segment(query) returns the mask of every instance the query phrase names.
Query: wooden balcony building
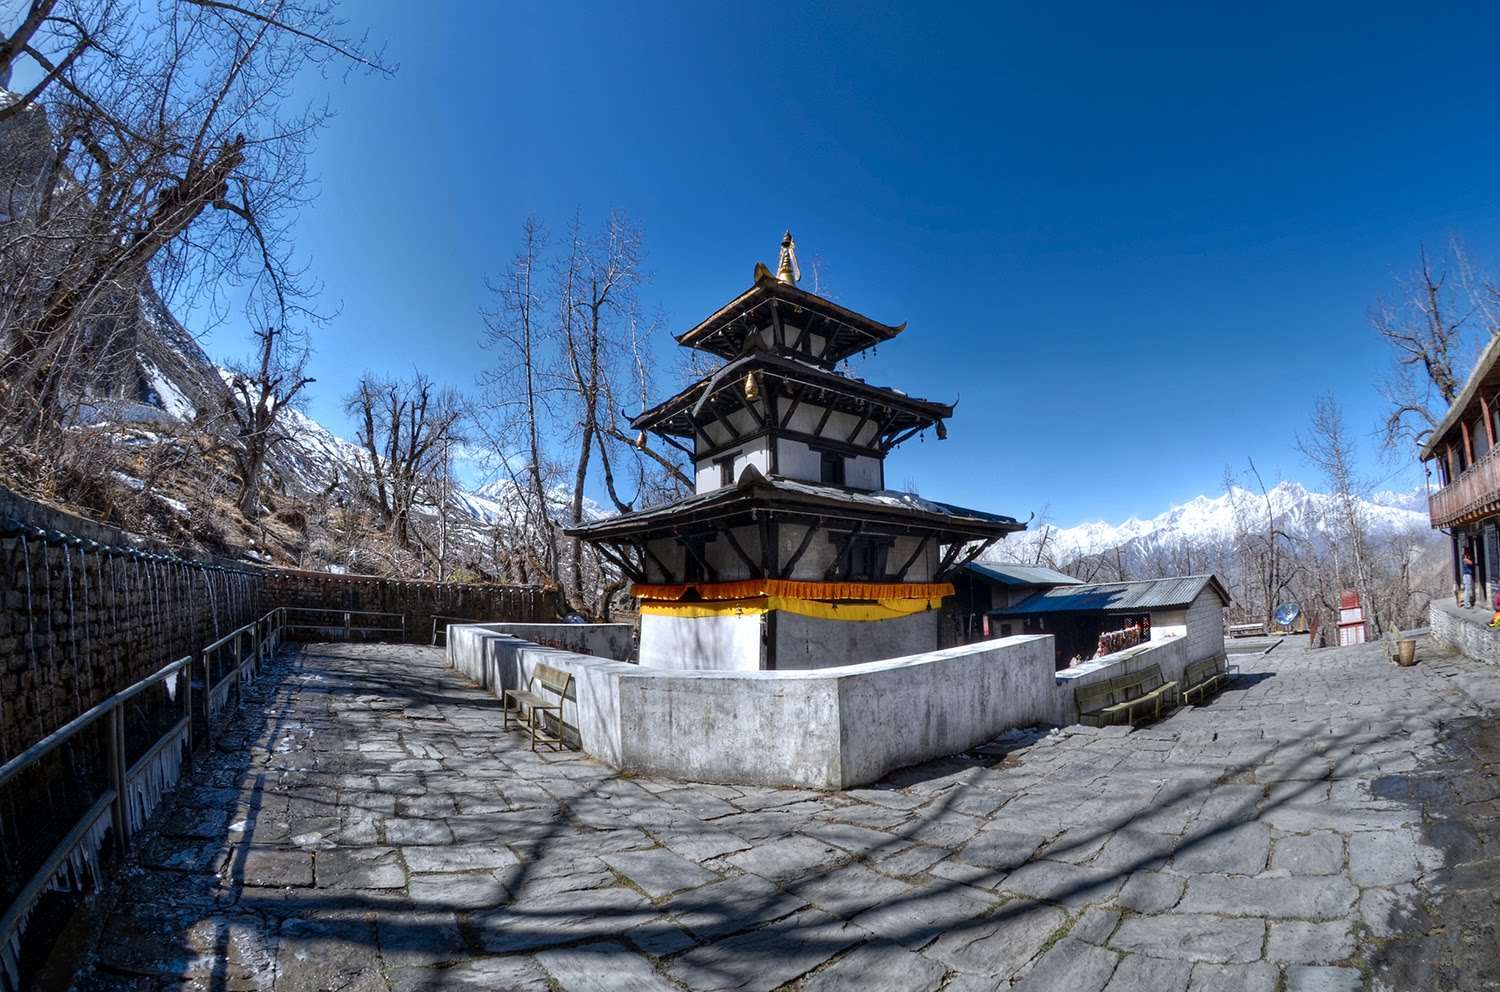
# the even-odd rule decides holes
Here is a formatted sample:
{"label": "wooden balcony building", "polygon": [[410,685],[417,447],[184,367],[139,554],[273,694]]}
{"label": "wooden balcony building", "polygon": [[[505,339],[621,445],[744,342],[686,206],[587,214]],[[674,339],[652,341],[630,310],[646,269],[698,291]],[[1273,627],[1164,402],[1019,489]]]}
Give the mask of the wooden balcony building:
{"label": "wooden balcony building", "polygon": [[1474,370],[1450,408],[1423,445],[1419,455],[1440,487],[1429,498],[1429,512],[1432,526],[1451,535],[1453,544],[1453,576],[1455,587],[1461,584],[1461,555],[1468,548],[1476,561],[1476,599],[1488,604],[1500,566],[1500,443],[1500,338],[1495,338],[1480,356]]}

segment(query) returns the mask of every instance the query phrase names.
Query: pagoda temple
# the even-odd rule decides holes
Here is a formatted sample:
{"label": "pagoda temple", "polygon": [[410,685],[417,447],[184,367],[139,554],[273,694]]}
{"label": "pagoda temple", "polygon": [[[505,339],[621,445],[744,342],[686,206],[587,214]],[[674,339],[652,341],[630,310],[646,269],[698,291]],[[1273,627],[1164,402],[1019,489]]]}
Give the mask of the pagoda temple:
{"label": "pagoda temple", "polygon": [[842,360],[897,337],[906,325],[885,325],[800,288],[794,243],[787,232],[776,273],[757,263],[753,285],[675,341],[726,361],[718,370],[632,420],[632,427],[681,450],[695,465],[695,494],[668,504],[580,525],[566,532],[590,541],[634,582],[632,593],[641,602],[640,664],[661,668],[737,670],[822,668],[930,651],[938,648],[940,608],[954,590],[949,577],[996,541],[1025,526],[1010,517],[957,507],[886,489],[884,463],[890,450],[930,429],[942,440],[954,407],[917,398],[835,371]]}

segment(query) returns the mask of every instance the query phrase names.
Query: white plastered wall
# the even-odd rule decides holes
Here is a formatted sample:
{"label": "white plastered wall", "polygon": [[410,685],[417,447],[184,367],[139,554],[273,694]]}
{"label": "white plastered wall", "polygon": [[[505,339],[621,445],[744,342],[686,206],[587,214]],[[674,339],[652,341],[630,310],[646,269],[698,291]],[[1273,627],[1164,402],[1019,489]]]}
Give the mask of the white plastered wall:
{"label": "white plastered wall", "polygon": [[762,619],[758,614],[690,618],[643,614],[641,620],[639,663],[642,667],[667,670],[758,671],[761,665]]}

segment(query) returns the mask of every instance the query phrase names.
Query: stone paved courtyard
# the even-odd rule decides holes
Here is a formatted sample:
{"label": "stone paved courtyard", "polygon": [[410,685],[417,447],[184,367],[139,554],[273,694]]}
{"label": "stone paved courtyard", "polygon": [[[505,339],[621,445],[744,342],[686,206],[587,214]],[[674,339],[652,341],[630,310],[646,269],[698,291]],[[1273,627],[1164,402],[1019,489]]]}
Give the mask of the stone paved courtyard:
{"label": "stone paved courtyard", "polygon": [[1500,670],[1422,644],[1416,669],[1392,667],[1378,645],[1308,652],[1299,639],[1231,644],[1241,671],[1235,686],[1207,707],[1180,710],[1151,728],[1018,732],[972,754],[907,770],[869,788],[836,793],[688,784],[621,775],[579,754],[532,754],[522,733],[502,733],[500,704],[447,667],[436,648],[315,645],[277,663],[244,716],[147,835],[106,899],[79,989],[492,990],[949,990],[1232,990],[1479,989],[1500,987],[1493,890],[1500,847],[1499,751],[1490,717],[1500,704]]}

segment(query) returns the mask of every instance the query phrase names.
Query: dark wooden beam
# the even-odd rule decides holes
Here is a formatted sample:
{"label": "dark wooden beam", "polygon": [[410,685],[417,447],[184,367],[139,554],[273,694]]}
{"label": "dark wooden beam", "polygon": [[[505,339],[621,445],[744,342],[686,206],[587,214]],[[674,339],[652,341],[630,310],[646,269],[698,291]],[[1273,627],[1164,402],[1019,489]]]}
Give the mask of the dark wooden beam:
{"label": "dark wooden beam", "polygon": [[922,537],[913,553],[895,574],[895,581],[899,582],[904,581],[906,576],[912,567],[925,552],[932,540],[932,535],[928,534]]}
{"label": "dark wooden beam", "polygon": [[779,421],[779,426],[783,429],[788,429],[793,415],[799,406],[808,387],[798,382],[790,392],[791,402],[784,411]]}
{"label": "dark wooden beam", "polygon": [[781,348],[785,348],[785,329],[779,315],[778,301],[773,299],[770,303],[770,307],[773,329],[773,339],[777,347]]}
{"label": "dark wooden beam", "polygon": [[820,518],[810,522],[802,539],[792,556],[788,559],[781,571],[785,578],[791,579],[794,569],[810,545],[814,536],[821,528],[822,522]]}
{"label": "dark wooden beam", "polygon": [[856,540],[863,528],[863,522],[858,522],[843,540],[833,561],[825,571],[823,580],[828,581],[832,579],[840,566],[848,557],[851,552]]}
{"label": "dark wooden beam", "polygon": [[718,582],[718,572],[708,561],[705,555],[700,552],[697,543],[691,540],[685,539],[680,530],[674,529],[679,542],[687,554],[693,558],[702,568],[708,582]]}
{"label": "dark wooden beam", "polygon": [[672,446],[686,455],[690,458],[695,458],[695,452],[689,447],[670,435],[657,432],[653,432],[666,443]]}
{"label": "dark wooden beam", "polygon": [[963,555],[962,559],[956,562],[952,569],[956,571],[963,568],[974,561],[985,551],[994,544],[997,539],[992,538],[977,542],[971,551]]}
{"label": "dark wooden beam", "polygon": [[773,573],[775,543],[778,529],[772,520],[769,513],[757,512],[759,527],[759,537],[761,544],[760,566],[762,577],[770,577]]}
{"label": "dark wooden beam", "polygon": [[642,556],[643,561],[648,558],[657,565],[665,578],[665,584],[675,584],[679,581],[670,567],[652,551],[647,543],[640,539],[635,539],[630,542]]}
{"label": "dark wooden beam", "polygon": [[868,403],[862,416],[848,436],[847,442],[852,444],[869,421],[873,412],[873,408]]}
{"label": "dark wooden beam", "polygon": [[[708,409],[718,423],[722,424],[730,436],[732,440],[738,440],[741,436],[741,432],[732,424],[727,416],[714,405],[710,404]],[[743,401],[743,397],[740,393],[741,400]]]}
{"label": "dark wooden beam", "polygon": [[804,321],[801,329],[796,340],[790,349],[795,352],[801,352],[805,342],[811,332],[811,321]]}
{"label": "dark wooden beam", "polygon": [[732,528],[726,527],[720,532],[731,548],[745,564],[754,578],[764,578],[765,574],[762,568],[747,553],[734,534]]}
{"label": "dark wooden beam", "polygon": [[[766,417],[760,413],[745,395],[743,388],[737,388],[734,393],[741,407],[747,411],[760,429],[765,429],[767,422]],[[768,384],[762,384],[762,395],[766,395],[765,390],[769,388]]]}
{"label": "dark wooden beam", "polygon": [[941,577],[949,573],[958,555],[968,542],[964,541],[959,541],[951,545],[940,561],[937,571],[933,577],[933,581],[941,581]]}
{"label": "dark wooden beam", "polygon": [[825,408],[822,416],[813,432],[814,436],[821,436],[834,409],[833,403],[829,403]]}
{"label": "dark wooden beam", "polygon": [[925,425],[918,425],[890,437],[884,440],[881,445],[882,450],[887,451],[902,443],[919,433],[925,428]]}
{"label": "dark wooden beam", "polygon": [[645,574],[643,570],[628,560],[623,551],[623,547],[612,547],[602,542],[594,542],[595,551],[607,561],[616,566],[633,582],[645,582]]}

